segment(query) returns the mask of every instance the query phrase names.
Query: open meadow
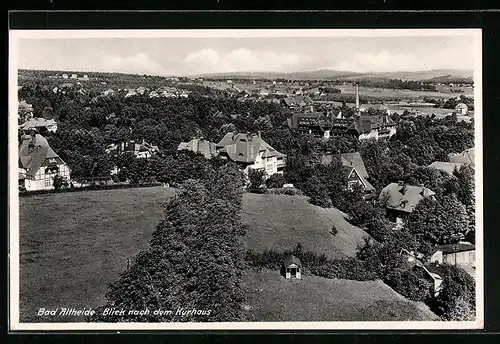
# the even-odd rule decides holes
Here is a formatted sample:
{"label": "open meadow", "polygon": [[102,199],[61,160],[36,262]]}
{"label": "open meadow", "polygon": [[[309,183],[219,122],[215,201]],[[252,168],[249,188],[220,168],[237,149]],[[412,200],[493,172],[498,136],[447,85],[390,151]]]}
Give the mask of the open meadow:
{"label": "open meadow", "polygon": [[[59,307],[80,308],[96,307],[104,302],[108,283],[115,281],[126,268],[127,259],[131,259],[141,250],[147,247],[153,231],[163,215],[162,203],[174,195],[174,189],[159,187],[93,191],[40,195],[20,198],[20,322],[42,322],[48,319],[35,316],[40,307],[55,309]],[[81,318],[63,317],[52,321],[85,321]]]}
{"label": "open meadow", "polygon": [[[363,237],[369,237],[369,235],[361,229],[348,223],[345,219],[343,213],[334,208],[327,209],[309,204],[306,197],[266,194],[257,194],[245,193],[243,199],[242,222],[248,225],[245,241],[247,248],[259,252],[269,249],[280,251],[291,250],[300,242],[304,251],[312,251],[318,254],[324,254],[331,258],[338,258],[346,256],[354,256],[358,245],[363,245]],[[334,236],[330,232],[334,224],[339,232]]]}
{"label": "open meadow", "polygon": [[[160,187],[93,191],[40,195],[20,198],[20,322],[66,322],[85,321],[84,317],[58,317],[42,318],[35,315],[39,308],[53,309],[64,307],[82,309],[104,304],[108,284],[118,279],[120,273],[126,269],[126,262],[148,246],[152,231],[163,217],[162,203],[174,195],[175,189]],[[418,305],[407,301],[381,282],[361,282],[327,279],[308,275],[302,280],[285,280],[278,272],[265,270],[258,272],[248,270],[245,274],[244,285],[251,310],[246,312],[249,321],[310,320],[367,320],[430,319],[430,315]],[[308,204],[304,197],[265,194],[261,195],[245,193],[243,197],[242,221],[248,225],[245,246],[254,250],[275,249],[279,251],[293,249],[299,241],[305,249],[332,257],[353,256],[366,233],[346,221],[342,213],[335,209],[325,209]],[[334,223],[339,230],[334,237],[329,231]]]}
{"label": "open meadow", "polygon": [[284,279],[279,272],[265,269],[259,271],[250,270],[245,274],[244,281],[247,298],[245,308],[245,315],[247,321],[367,321],[421,321],[440,320],[425,304],[407,300],[380,281],[356,281],[325,278],[306,274],[300,279]]}

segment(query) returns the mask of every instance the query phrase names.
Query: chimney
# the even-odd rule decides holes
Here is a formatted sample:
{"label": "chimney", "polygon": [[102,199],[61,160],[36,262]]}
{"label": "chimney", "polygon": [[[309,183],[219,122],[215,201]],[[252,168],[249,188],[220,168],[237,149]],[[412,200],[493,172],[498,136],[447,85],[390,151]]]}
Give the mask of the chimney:
{"label": "chimney", "polygon": [[257,133],[259,138],[261,138],[261,132],[260,129]]}
{"label": "chimney", "polygon": [[359,84],[360,83],[356,82],[356,111],[359,111]]}

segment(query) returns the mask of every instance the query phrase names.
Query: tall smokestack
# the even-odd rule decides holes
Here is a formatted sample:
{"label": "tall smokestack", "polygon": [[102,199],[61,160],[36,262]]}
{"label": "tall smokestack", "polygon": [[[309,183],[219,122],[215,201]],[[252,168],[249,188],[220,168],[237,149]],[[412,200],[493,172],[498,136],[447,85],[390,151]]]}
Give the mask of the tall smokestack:
{"label": "tall smokestack", "polygon": [[360,83],[356,82],[356,111],[359,111],[359,84]]}

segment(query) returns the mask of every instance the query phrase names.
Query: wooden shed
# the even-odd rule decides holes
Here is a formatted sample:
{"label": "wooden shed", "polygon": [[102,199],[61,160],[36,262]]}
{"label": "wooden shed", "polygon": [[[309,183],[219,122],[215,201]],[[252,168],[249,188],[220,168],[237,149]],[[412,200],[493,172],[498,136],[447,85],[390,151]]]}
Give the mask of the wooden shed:
{"label": "wooden shed", "polygon": [[290,255],[284,260],[283,265],[285,276],[287,279],[294,278],[300,279],[301,278],[301,274],[302,266],[300,259],[299,259],[293,255]]}

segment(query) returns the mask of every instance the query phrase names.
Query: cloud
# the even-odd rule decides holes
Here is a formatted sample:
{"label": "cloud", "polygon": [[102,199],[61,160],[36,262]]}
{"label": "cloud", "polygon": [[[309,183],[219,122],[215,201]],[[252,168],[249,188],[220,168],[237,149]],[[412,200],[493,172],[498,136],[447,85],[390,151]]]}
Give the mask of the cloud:
{"label": "cloud", "polygon": [[421,59],[417,59],[414,55],[401,53],[391,53],[387,51],[383,51],[376,53],[354,53],[352,59],[340,62],[337,66],[333,67],[338,70],[360,72],[369,72],[408,71],[425,69],[425,62]]}
{"label": "cloud", "polygon": [[213,49],[204,49],[188,54],[183,60],[184,64],[189,65],[192,69],[199,73],[220,72],[247,72],[251,71],[262,72],[273,72],[290,71],[290,68],[295,68],[312,60],[310,56],[304,54],[286,53],[267,51],[262,51],[243,48],[239,48],[221,54]]}
{"label": "cloud", "polygon": [[165,68],[159,63],[150,58],[150,56],[144,53],[138,53],[138,54],[126,57],[124,57],[113,55],[108,55],[103,58],[102,63],[102,69],[105,70],[117,72],[135,73],[142,74],[152,74],[161,75],[166,73]]}
{"label": "cloud", "polygon": [[192,64],[211,65],[215,65],[220,62],[221,59],[218,53],[214,50],[209,48],[205,48],[196,52],[188,54],[184,59],[185,64],[186,63]]}

